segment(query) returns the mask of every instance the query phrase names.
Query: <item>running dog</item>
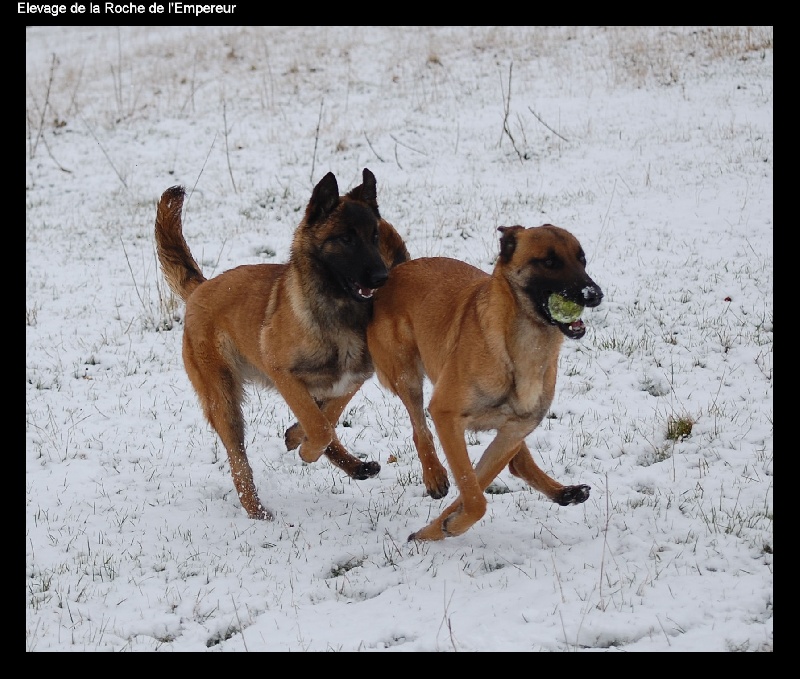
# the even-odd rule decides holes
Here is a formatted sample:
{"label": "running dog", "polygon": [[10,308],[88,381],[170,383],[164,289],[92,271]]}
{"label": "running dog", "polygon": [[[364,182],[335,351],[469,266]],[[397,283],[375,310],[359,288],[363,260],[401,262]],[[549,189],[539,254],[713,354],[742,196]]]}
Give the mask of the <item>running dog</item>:
{"label": "running dog", "polygon": [[[483,492],[507,464],[509,471],[559,505],[582,504],[590,495],[589,485],[565,486],[546,474],[534,461],[524,439],[539,425],[551,405],[555,391],[559,353],[564,337],[578,340],[587,332],[580,314],[584,307],[597,307],[604,296],[600,288],[585,271],[586,257],[578,240],[566,230],[549,224],[538,227],[501,226],[500,253],[491,275],[454,258],[434,257],[413,259],[394,268],[387,284],[375,293],[373,320],[367,328],[368,346],[380,383],[400,398],[408,411],[427,493],[436,499],[447,495],[449,488],[447,472],[437,457],[423,407],[423,381],[426,375],[434,386],[428,409],[460,495],[438,518],[409,536],[409,540],[437,540],[464,533],[485,514],[487,502]],[[474,468],[465,443],[465,431],[496,430],[496,435]]]}
{"label": "running dog", "polygon": [[360,185],[341,197],[334,173],[327,173],[314,188],[303,217],[294,234],[288,263],[243,265],[207,280],[183,239],[181,214],[186,191],[180,185],[167,189],[160,198],[155,223],[155,241],[162,272],[172,291],[186,303],[182,354],[185,368],[207,419],[225,446],[238,499],[250,518],[272,520],[273,512],[259,499],[246,451],[242,406],[245,384],[252,382],[278,390],[299,422],[286,433],[287,448],[299,447],[299,455],[308,464],[323,455],[353,478],[364,479],[376,476],[381,466],[375,461],[363,462],[349,453],[339,441],[334,429],[344,408],[374,369],[365,342],[375,291],[386,283],[391,266],[409,258],[404,242],[391,224],[382,219],[377,205],[375,176],[365,167]]}

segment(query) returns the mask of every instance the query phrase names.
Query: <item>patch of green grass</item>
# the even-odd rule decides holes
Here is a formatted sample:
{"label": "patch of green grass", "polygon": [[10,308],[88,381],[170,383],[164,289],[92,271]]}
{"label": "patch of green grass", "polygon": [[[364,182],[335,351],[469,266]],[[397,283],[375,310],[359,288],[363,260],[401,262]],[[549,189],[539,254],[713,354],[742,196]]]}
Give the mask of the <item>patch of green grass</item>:
{"label": "patch of green grass", "polygon": [[667,419],[667,425],[666,438],[672,441],[682,441],[691,436],[692,430],[695,423],[691,417],[687,416],[676,416],[670,415]]}

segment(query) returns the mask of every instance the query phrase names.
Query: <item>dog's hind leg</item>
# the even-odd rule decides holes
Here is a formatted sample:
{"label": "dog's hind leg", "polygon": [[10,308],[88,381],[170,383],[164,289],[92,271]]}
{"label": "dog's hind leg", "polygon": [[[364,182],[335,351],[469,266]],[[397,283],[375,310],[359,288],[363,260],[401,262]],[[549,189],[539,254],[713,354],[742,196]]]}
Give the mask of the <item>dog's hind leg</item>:
{"label": "dog's hind leg", "polygon": [[527,444],[523,442],[518,452],[508,463],[508,467],[511,474],[524,480],[531,486],[545,495],[552,501],[564,506],[586,502],[590,494],[590,485],[577,485],[565,486],[549,476],[534,461]]}
{"label": "dog's hind leg", "polygon": [[400,398],[406,409],[412,425],[413,440],[421,465],[424,485],[428,495],[435,499],[443,498],[448,494],[450,484],[447,471],[437,456],[433,436],[426,421],[423,388],[425,372],[410,322],[399,318],[393,314],[390,305],[375,316],[367,331],[368,347],[374,363],[378,379],[382,386]]}
{"label": "dog's hind leg", "polygon": [[[184,338],[184,360],[187,372],[196,391],[206,418],[217,433],[227,451],[233,482],[242,506],[251,519],[273,520],[273,514],[260,502],[253,478],[253,473],[246,454],[243,418],[241,408],[243,393],[241,378],[215,349],[208,350],[208,343],[203,343],[203,353],[192,351],[192,343],[185,333]],[[196,360],[198,355],[202,356],[201,361]]]}
{"label": "dog's hind leg", "polygon": [[447,471],[438,458],[432,433],[428,427],[425,415],[422,385],[422,381],[401,379],[398,383],[396,392],[405,405],[411,421],[413,441],[417,450],[422,470],[423,481],[427,494],[434,499],[439,499],[448,495],[450,484]]}
{"label": "dog's hind leg", "polygon": [[421,464],[423,481],[427,494],[434,499],[440,499],[448,494],[450,484],[447,471],[438,458],[432,433],[428,427],[424,411],[423,374],[419,357],[405,360],[401,359],[396,364],[404,367],[399,375],[392,376],[378,372],[379,379],[382,384],[400,398],[406,408],[411,422],[413,440]]}

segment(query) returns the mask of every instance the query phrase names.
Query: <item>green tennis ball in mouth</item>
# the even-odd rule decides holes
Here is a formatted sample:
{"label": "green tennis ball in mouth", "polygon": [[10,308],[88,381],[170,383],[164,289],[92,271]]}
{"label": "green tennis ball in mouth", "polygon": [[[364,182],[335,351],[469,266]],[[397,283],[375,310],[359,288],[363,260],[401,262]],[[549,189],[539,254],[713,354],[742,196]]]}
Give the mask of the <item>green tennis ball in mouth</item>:
{"label": "green tennis ball in mouth", "polygon": [[571,323],[579,319],[583,310],[584,306],[568,300],[557,293],[552,293],[548,300],[548,309],[552,318],[559,323]]}

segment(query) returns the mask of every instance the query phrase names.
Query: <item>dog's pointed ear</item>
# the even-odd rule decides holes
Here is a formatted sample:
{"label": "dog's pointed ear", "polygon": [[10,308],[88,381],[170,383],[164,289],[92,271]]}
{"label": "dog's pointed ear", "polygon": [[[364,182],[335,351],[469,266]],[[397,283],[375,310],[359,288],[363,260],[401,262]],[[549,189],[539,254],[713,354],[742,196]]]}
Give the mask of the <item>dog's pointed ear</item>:
{"label": "dog's pointed ear", "polygon": [[377,199],[377,192],[376,179],[373,173],[365,167],[362,174],[362,184],[352,189],[347,195],[354,200],[363,202],[376,209],[378,208]]}
{"label": "dog's pointed ear", "polygon": [[497,229],[502,233],[500,240],[500,260],[504,263],[508,263],[511,259],[516,248],[517,240],[517,233],[525,228],[516,224],[515,226],[502,226]]}
{"label": "dog's pointed ear", "polygon": [[340,199],[338,184],[334,174],[332,172],[328,172],[315,187],[306,209],[306,222],[310,224],[317,222],[331,214],[338,204]]}

